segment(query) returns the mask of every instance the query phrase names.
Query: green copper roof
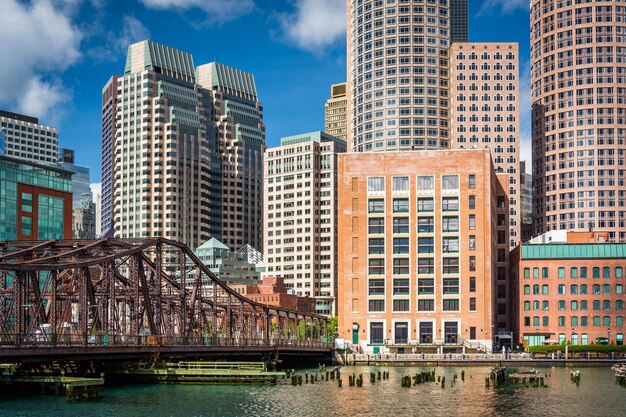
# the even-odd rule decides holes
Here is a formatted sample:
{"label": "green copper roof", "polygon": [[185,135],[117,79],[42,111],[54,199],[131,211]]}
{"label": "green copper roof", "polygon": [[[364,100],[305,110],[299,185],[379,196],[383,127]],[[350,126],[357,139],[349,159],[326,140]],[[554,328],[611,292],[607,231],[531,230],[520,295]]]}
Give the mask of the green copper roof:
{"label": "green copper roof", "polygon": [[602,243],[600,244],[560,244],[544,245],[540,244],[522,245],[522,259],[594,259],[622,258],[626,259],[626,244],[614,244]]}

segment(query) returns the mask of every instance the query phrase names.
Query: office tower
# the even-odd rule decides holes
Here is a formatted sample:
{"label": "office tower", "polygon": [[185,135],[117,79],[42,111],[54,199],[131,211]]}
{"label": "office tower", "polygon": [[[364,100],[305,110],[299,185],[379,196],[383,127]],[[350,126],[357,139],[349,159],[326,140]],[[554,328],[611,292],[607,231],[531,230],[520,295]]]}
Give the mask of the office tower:
{"label": "office tower", "polygon": [[194,252],[201,262],[206,265],[217,278],[228,284],[232,284],[255,285],[259,284],[260,273],[257,269],[256,263],[249,261],[245,253],[238,251],[234,251],[216,238],[212,238],[197,248]]}
{"label": "office tower", "polygon": [[101,206],[101,229],[97,236],[113,236],[114,179],[115,159],[116,122],[117,106],[118,76],[112,76],[108,81],[102,90],[102,173]]}
{"label": "office tower", "polygon": [[73,150],[65,148],[59,148],[58,153],[58,164],[62,166],[65,169],[75,173],[72,175],[73,209],[83,208],[83,201],[87,194],[92,200],[93,198],[90,186],[90,171],[89,167],[79,165],[75,164],[75,153]]}
{"label": "office tower", "polygon": [[72,172],[65,170],[56,164],[44,163],[36,163],[23,158],[5,155],[0,155],[0,220],[0,241],[13,240],[37,240],[72,239],[72,185],[71,178]]}
{"label": "office tower", "polygon": [[102,195],[103,194],[99,193],[95,195],[95,236],[98,238],[102,236]]}
{"label": "office tower", "polygon": [[94,239],[96,236],[96,205],[92,200],[92,193],[86,193],[82,195],[79,207],[75,207],[72,211],[73,225],[73,239]]}
{"label": "office tower", "polygon": [[608,232],[575,232],[563,230],[554,230],[537,237],[515,249],[512,253],[512,268],[518,278],[518,326],[515,331],[517,341],[529,346],[541,345],[550,339],[562,344],[583,345],[598,343],[597,338],[604,338],[606,342],[618,345],[624,345],[624,325],[623,320],[624,298],[624,259],[626,255],[626,244],[607,244]]}
{"label": "office tower", "polygon": [[521,217],[522,225],[532,225],[533,212],[532,211],[532,175],[526,172],[526,165],[525,161],[521,161],[520,168],[520,176],[519,180],[520,186],[520,205]]}
{"label": "office tower", "polygon": [[326,101],[325,108],[325,132],[332,136],[345,140],[347,137],[346,125],[347,127],[347,108],[346,83],[341,83],[331,85],[331,97]]}
{"label": "office tower", "polygon": [[217,221],[221,218],[218,183],[221,175],[215,168],[218,159],[215,153],[215,133],[212,125],[213,104],[210,92],[197,85],[192,56],[188,53],[149,41],[143,41],[129,46],[124,75],[117,79],[116,134],[114,149],[114,225],[116,237],[164,237],[184,243],[193,249],[214,236],[221,236]]}
{"label": "office tower", "polygon": [[[467,1],[433,0],[419,4],[411,4],[406,1],[390,3],[379,0],[347,0],[347,40],[348,144],[353,152],[434,149],[450,147],[449,126],[449,50],[451,42],[451,24],[450,17],[462,15],[467,6]],[[465,29],[460,25],[455,30],[455,36],[462,39]],[[456,12],[451,8],[459,8],[462,12]]]}
{"label": "office tower", "polygon": [[215,62],[197,67],[199,85],[211,92],[214,105],[214,121],[217,134],[217,151],[221,156],[221,168],[222,174],[221,183],[222,193],[221,218],[216,219],[220,223],[222,242],[231,247],[237,249],[249,244],[262,250],[263,240],[263,154],[265,147],[265,127],[263,123],[263,106],[258,100],[256,87],[253,75],[237,69]]}
{"label": "office tower", "polygon": [[507,212],[497,205],[502,196],[489,149],[374,153],[352,153],[339,156],[338,211],[339,215],[338,266],[338,292],[343,299],[339,304],[339,337],[350,340],[368,353],[395,353],[416,345],[462,344],[466,340],[489,351],[497,324],[495,289],[499,251],[496,247],[497,223],[506,224]]}
{"label": "office tower", "polygon": [[451,136],[453,148],[478,148],[491,150],[495,169],[498,181],[502,188],[503,197],[498,202],[500,208],[508,212],[508,224],[497,224],[496,250],[501,253],[496,269],[498,284],[496,291],[498,330],[511,330],[514,318],[511,314],[513,300],[512,296],[513,292],[509,277],[509,252],[519,244],[521,236],[521,212],[520,203],[521,189],[519,179],[520,171],[519,80],[519,56],[517,43],[454,43],[451,48],[450,65],[451,69],[450,94]]}
{"label": "office tower", "polygon": [[533,203],[535,235],[555,230],[608,232],[609,242],[626,242],[626,210],[623,205],[626,197],[624,160],[626,149],[626,41],[623,36],[623,22],[626,18],[626,9],[616,1],[581,1],[531,0],[531,64],[532,98]]}
{"label": "office tower", "polygon": [[450,6],[450,39],[451,43],[462,42],[468,42],[468,0],[449,0]]}
{"label": "office tower", "polygon": [[5,155],[17,157],[40,163],[57,163],[58,132],[56,128],[40,124],[37,118],[0,110],[0,131],[2,131],[2,135],[0,139],[4,146],[0,146],[0,152]]}
{"label": "office tower", "polygon": [[264,257],[267,275],[284,277],[286,286],[300,296],[313,296],[316,300],[316,313],[335,316],[336,312],[337,243],[339,236],[337,232],[337,155],[346,152],[346,142],[322,132],[313,132],[282,138],[280,146],[266,150],[264,165],[265,186],[264,195],[265,216],[264,231]]}

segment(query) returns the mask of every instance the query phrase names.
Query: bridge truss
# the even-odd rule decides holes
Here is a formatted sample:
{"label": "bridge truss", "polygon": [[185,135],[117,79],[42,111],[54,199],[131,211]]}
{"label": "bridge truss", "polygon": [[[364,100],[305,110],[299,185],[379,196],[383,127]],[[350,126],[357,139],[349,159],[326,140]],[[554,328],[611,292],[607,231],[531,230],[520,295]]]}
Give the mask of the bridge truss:
{"label": "bridge truss", "polygon": [[203,345],[210,346],[256,346],[321,344],[326,335],[327,323],[325,316],[309,314],[253,302],[224,284],[183,244],[162,238],[114,239],[0,243],[0,346],[10,347],[55,346],[79,346],[88,347],[149,345],[158,346]]}

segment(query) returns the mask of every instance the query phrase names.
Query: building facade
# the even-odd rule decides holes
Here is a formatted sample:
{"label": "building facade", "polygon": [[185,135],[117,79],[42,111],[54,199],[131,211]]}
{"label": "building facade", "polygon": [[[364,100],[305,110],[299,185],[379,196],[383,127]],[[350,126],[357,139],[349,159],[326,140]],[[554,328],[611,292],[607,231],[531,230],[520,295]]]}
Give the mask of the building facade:
{"label": "building facade", "polygon": [[[214,236],[220,236],[221,201],[220,190],[221,173],[215,169],[217,162],[215,134],[212,124],[213,116],[213,100],[210,92],[197,85],[192,56],[188,53],[149,41],[144,41],[129,46],[124,75],[117,78],[117,100],[115,114],[114,177],[107,180],[113,181],[114,197],[114,223],[115,237],[164,237],[182,242],[193,249]],[[111,185],[103,185],[103,191]]]}
{"label": "building facade", "polygon": [[2,133],[0,140],[4,144],[0,147],[0,151],[4,148],[3,154],[29,160],[38,163],[57,163],[58,143],[58,132],[56,128],[40,124],[37,118],[0,110],[0,129]]}
{"label": "building facade", "polygon": [[258,284],[260,276],[256,263],[251,263],[245,253],[233,250],[215,238],[212,238],[196,249],[194,252],[199,259],[203,263],[222,281],[229,284],[235,284],[254,285]]}
{"label": "building facade", "polygon": [[518,326],[516,333],[519,342],[529,346],[540,345],[546,342],[555,343],[569,342],[574,345],[585,345],[599,342],[596,338],[608,338],[609,342],[621,345],[624,341],[624,273],[626,253],[626,244],[598,242],[597,233],[580,233],[583,237],[575,240],[569,231],[566,242],[556,240],[552,242],[540,243],[525,243],[513,251],[513,269],[518,278],[519,292]]}
{"label": "building facade", "polygon": [[114,214],[114,193],[115,147],[117,135],[116,132],[117,120],[116,122],[117,106],[118,77],[113,75],[102,89],[102,146],[101,217],[101,226],[98,236],[112,236],[114,232],[113,224]]}
{"label": "building facade", "polygon": [[526,171],[526,165],[525,161],[521,161],[519,182],[520,186],[520,209],[522,226],[527,225],[532,225],[533,221],[532,202],[532,175]]}
{"label": "building facade", "polygon": [[467,19],[459,18],[467,13],[467,0],[452,1],[438,0],[413,4],[407,1],[401,1],[390,4],[381,0],[347,0],[347,47],[348,143],[353,152],[381,151],[450,148],[449,125],[449,52],[453,34],[456,39],[467,39]]}
{"label": "building facade", "polygon": [[13,240],[39,240],[72,239],[72,193],[71,172],[53,164],[44,164],[36,163],[17,157],[0,155],[0,241]]}
{"label": "building facade", "polygon": [[315,307],[316,303],[314,298],[307,296],[302,297],[295,294],[285,286],[284,279],[279,277],[273,277],[269,276],[263,278],[262,282],[257,285],[231,285],[229,286],[240,294],[253,301],[270,306],[284,308],[306,314],[316,314]]}
{"label": "building facade", "polygon": [[331,97],[326,101],[325,108],[325,132],[332,136],[345,140],[347,139],[347,106],[346,83],[340,83],[331,85]]}
{"label": "building facade", "polygon": [[264,228],[265,232],[264,255],[267,275],[284,277],[286,286],[300,296],[310,296],[316,299],[317,314],[336,315],[337,280],[337,243],[339,235],[337,231],[337,156],[346,151],[346,142],[322,132],[313,132],[280,139],[282,145],[266,150],[264,165],[265,188],[264,193],[264,204],[266,211]]}
{"label": "building facade", "polygon": [[426,151],[403,153],[353,153],[339,156],[339,205],[338,290],[344,300],[339,303],[339,336],[361,346],[364,352],[395,350],[401,351],[409,345],[456,344],[469,341],[489,351],[498,321],[496,296],[498,256],[505,256],[496,247],[497,223],[506,223],[507,212],[497,206],[500,192],[490,150],[456,150],[452,151]]}
{"label": "building facade", "polygon": [[75,154],[73,150],[65,148],[59,148],[58,155],[58,164],[65,169],[74,172],[72,176],[73,206],[74,209],[82,209],[85,195],[89,195],[93,201],[93,195],[90,186],[90,171],[89,167],[79,165],[75,163]]}
{"label": "building facade", "polygon": [[73,239],[95,239],[96,235],[96,205],[92,200],[92,194],[83,194],[80,206],[72,209],[73,228]]}
{"label": "building facade", "polygon": [[263,121],[263,107],[258,98],[254,76],[246,72],[214,62],[197,67],[198,83],[204,88],[211,92],[214,104],[214,120],[217,137],[217,152],[220,156],[221,168],[222,218],[215,219],[220,222],[222,241],[233,248],[240,248],[247,244],[262,250],[263,240],[262,228],[263,224],[263,153],[265,149],[265,127]]}
{"label": "building facade", "polygon": [[626,242],[626,196],[624,164],[626,149],[626,40],[623,35],[626,8],[618,2],[593,0],[587,1],[531,0],[531,59],[533,178],[533,203],[535,234],[556,230],[582,231],[591,229],[608,232],[610,242]]}

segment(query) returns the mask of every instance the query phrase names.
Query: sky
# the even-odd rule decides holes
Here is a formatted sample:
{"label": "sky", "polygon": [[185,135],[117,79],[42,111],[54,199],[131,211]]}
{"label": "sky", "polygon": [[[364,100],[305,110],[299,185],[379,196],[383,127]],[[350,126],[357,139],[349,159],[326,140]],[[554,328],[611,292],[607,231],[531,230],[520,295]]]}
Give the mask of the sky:
{"label": "sky", "polygon": [[[263,102],[267,146],[277,146],[281,137],[324,129],[324,104],[330,93],[330,85],[346,80],[345,0],[0,0],[0,109],[39,117],[41,123],[59,128],[59,146],[76,150],[76,163],[91,167],[91,182],[99,183],[101,175],[101,92],[109,77],[123,74],[128,44],[148,39],[191,53],[196,66],[215,61],[254,73],[259,99]],[[469,40],[477,42],[520,42],[520,73],[522,158],[530,162],[529,0],[469,0]]]}

